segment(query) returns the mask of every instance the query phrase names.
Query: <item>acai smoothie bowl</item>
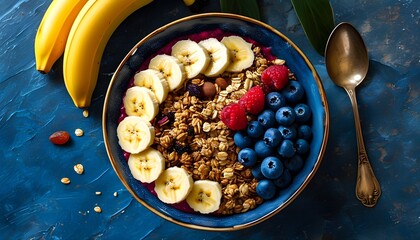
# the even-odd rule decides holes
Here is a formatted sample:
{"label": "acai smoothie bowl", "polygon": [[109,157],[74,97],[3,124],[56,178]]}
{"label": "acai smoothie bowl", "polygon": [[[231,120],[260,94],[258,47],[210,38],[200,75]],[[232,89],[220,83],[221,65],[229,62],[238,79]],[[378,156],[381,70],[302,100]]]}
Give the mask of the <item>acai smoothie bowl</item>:
{"label": "acai smoothie bowl", "polygon": [[326,96],[320,79],[314,67],[297,46],[281,33],[265,23],[239,15],[219,13],[207,13],[187,17],[168,24],[152,32],[137,43],[124,58],[112,77],[105,99],[103,115],[103,128],[105,145],[113,168],[124,185],[134,198],[158,216],[182,226],[203,230],[224,231],[243,229],[264,221],[282,210],[298,196],[312,179],[321,163],[328,137],[329,112]]}

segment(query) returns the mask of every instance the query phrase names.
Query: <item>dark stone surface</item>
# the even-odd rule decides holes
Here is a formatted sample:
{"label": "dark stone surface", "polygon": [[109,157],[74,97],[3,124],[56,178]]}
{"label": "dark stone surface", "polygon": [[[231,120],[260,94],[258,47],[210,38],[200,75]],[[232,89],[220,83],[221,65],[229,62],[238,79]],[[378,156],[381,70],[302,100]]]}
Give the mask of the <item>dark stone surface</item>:
{"label": "dark stone surface", "polygon": [[[371,60],[368,77],[357,89],[359,109],[366,147],[373,167],[382,187],[382,195],[374,209],[363,207],[355,197],[356,163],[356,138],[350,102],[344,90],[332,84],[326,71],[323,57],[318,55],[310,45],[298,23],[288,0],[260,1],[263,21],[282,32],[299,46],[316,67],[326,89],[330,110],[330,131],[328,147],[321,167],[309,185],[295,201],[279,214],[258,225],[241,231],[220,233],[193,230],[178,226],[158,217],[133,199],[120,182],[109,162],[105,149],[102,134],[101,118],[104,96],[113,72],[127,52],[143,37],[155,29],[171,21],[192,14],[180,1],[158,0],[134,13],[116,30],[108,44],[102,59],[100,75],[88,118],[84,118],[81,110],[74,106],[64,86],[60,59],[48,76],[36,72],[33,46],[36,30],[50,1],[38,0],[21,0],[0,2],[0,156],[2,165],[0,169],[0,239],[180,239],[229,239],[286,239],[420,239],[420,180],[419,176],[420,130],[419,124],[420,68],[419,40],[420,2],[411,0],[393,1],[331,1],[337,22],[349,21],[361,32],[368,47]],[[71,144],[59,147],[51,144],[47,137],[56,130],[68,130],[72,136]],[[72,168],[76,163],[82,163],[86,169],[84,175],[77,175]],[[220,11],[216,0],[211,2],[203,11]],[[76,137],[73,132],[77,127],[84,130],[85,136]],[[60,184],[61,177],[70,177],[71,185]],[[95,213],[93,209],[98,204],[104,211],[100,214]],[[102,195],[94,195],[97,190]]]}

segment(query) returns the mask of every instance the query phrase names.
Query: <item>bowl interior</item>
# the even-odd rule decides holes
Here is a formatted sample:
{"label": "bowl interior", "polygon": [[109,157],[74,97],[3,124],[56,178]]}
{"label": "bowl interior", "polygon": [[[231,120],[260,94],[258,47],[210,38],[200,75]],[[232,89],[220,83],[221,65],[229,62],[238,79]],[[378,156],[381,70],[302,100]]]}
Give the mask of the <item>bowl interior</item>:
{"label": "bowl interior", "polygon": [[[290,203],[304,188],[313,176],[320,164],[325,149],[328,132],[328,108],[325,93],[321,82],[313,66],[300,50],[285,36],[268,25],[245,17],[230,14],[215,13],[196,15],[175,21],[158,29],[141,40],[126,56],[116,71],[109,86],[105,100],[103,116],[104,140],[111,163],[122,182],[135,198],[150,210],[162,217],[173,222],[187,227],[210,230],[228,230],[239,229],[253,225],[266,219],[278,212]],[[306,94],[308,103],[313,111],[312,124],[313,138],[311,142],[311,149],[303,169],[295,176],[291,186],[280,192],[276,198],[265,202],[256,208],[245,213],[222,216],[207,215],[184,212],[163,203],[133,178],[128,167],[122,151],[119,146],[116,131],[120,114],[120,109],[123,97],[130,79],[135,73],[129,68],[133,61],[132,56],[135,52],[136,62],[146,62],[150,57],[175,38],[213,29],[217,29],[253,39],[265,46],[270,47],[273,55],[286,60],[286,64],[295,74],[298,80],[303,84]]]}

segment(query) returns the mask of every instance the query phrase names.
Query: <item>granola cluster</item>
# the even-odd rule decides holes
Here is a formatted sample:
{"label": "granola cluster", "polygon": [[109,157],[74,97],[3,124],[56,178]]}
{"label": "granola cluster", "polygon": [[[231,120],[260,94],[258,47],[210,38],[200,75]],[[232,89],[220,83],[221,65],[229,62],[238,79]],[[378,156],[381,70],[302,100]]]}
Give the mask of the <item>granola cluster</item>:
{"label": "granola cluster", "polygon": [[[233,132],[220,121],[220,113],[225,106],[232,102],[237,102],[252,86],[259,85],[261,73],[271,64],[284,64],[283,60],[278,59],[271,61],[267,60],[260,52],[259,46],[253,48],[255,58],[253,66],[240,73],[224,73],[221,77],[228,83],[224,86],[220,84],[213,78],[208,78],[201,75],[185,83],[184,88],[174,92],[170,92],[164,103],[160,105],[160,115],[155,123],[155,140],[154,147],[163,154],[166,160],[166,168],[177,166],[183,168],[191,174],[194,180],[202,180],[207,179],[221,183],[223,194],[222,204],[216,214],[228,214],[244,212],[254,208],[264,200],[256,194],[257,181],[253,176],[250,169],[245,167],[236,160],[239,149],[234,145]],[[215,83],[216,95],[210,99],[193,96],[186,89],[187,84],[203,85],[205,81]]]}

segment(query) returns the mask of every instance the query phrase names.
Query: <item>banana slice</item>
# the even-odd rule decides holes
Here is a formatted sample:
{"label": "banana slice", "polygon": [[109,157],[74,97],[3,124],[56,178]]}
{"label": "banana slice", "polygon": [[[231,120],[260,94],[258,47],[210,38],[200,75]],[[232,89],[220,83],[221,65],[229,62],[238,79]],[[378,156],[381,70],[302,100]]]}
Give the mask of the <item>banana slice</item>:
{"label": "banana slice", "polygon": [[202,46],[205,50],[206,49],[209,54],[210,58],[209,65],[201,72],[208,77],[215,77],[221,74],[225,71],[228,66],[230,62],[230,58],[229,52],[225,45],[223,44],[215,38],[211,38],[200,41],[198,44]]}
{"label": "banana slice", "polygon": [[144,183],[150,183],[156,180],[159,176],[165,169],[165,160],[163,156],[160,152],[150,147],[137,154],[132,154],[129,156],[128,163],[129,168],[134,178]]}
{"label": "banana slice", "polygon": [[239,72],[249,67],[253,64],[254,58],[254,54],[252,50],[252,44],[247,42],[242,38],[238,36],[230,36],[222,38],[221,42],[228,48],[230,55],[230,63],[226,70],[230,72]]}
{"label": "banana slice", "polygon": [[158,178],[155,182],[155,187],[154,189],[157,194],[158,198],[163,202],[169,204],[178,203],[186,199],[186,198],[191,191],[192,190],[193,182],[192,176],[185,170],[181,168],[177,167],[170,167],[162,172]]}
{"label": "banana slice", "polygon": [[186,200],[189,206],[194,210],[201,213],[206,214],[211,213],[218,210],[221,202],[222,194],[222,189],[219,183],[214,181],[206,180],[199,180],[194,182],[192,190],[188,196]]}
{"label": "banana slice", "polygon": [[191,40],[180,40],[175,43],[172,47],[171,55],[175,57],[184,65],[186,73],[186,78],[191,79],[195,77],[205,69],[208,65],[210,61],[210,58],[206,50],[197,43]]}
{"label": "banana slice", "polygon": [[141,87],[145,87],[149,89],[154,93],[159,104],[163,102],[167,97],[169,90],[169,86],[163,75],[158,71],[153,69],[148,69],[139,72],[135,74],[134,79],[134,85]]}
{"label": "banana slice", "polygon": [[127,115],[132,116],[137,116],[141,117],[144,121],[150,121],[158,114],[159,110],[159,106],[157,98],[151,90],[145,87],[133,86],[126,91],[126,95],[123,100],[124,107]]}
{"label": "banana slice", "polygon": [[152,144],[153,144],[155,135],[155,130],[153,126],[148,121],[144,121],[141,117],[135,116],[127,116],[120,122],[117,128],[117,136],[119,140],[119,144],[124,151],[135,154],[140,152],[144,150]]}
{"label": "banana slice", "polygon": [[185,68],[183,64],[176,58],[172,56],[164,54],[160,54],[151,59],[148,68],[156,70],[163,74],[164,78],[168,82],[169,90],[173,91],[179,88],[184,83],[186,76]]}

